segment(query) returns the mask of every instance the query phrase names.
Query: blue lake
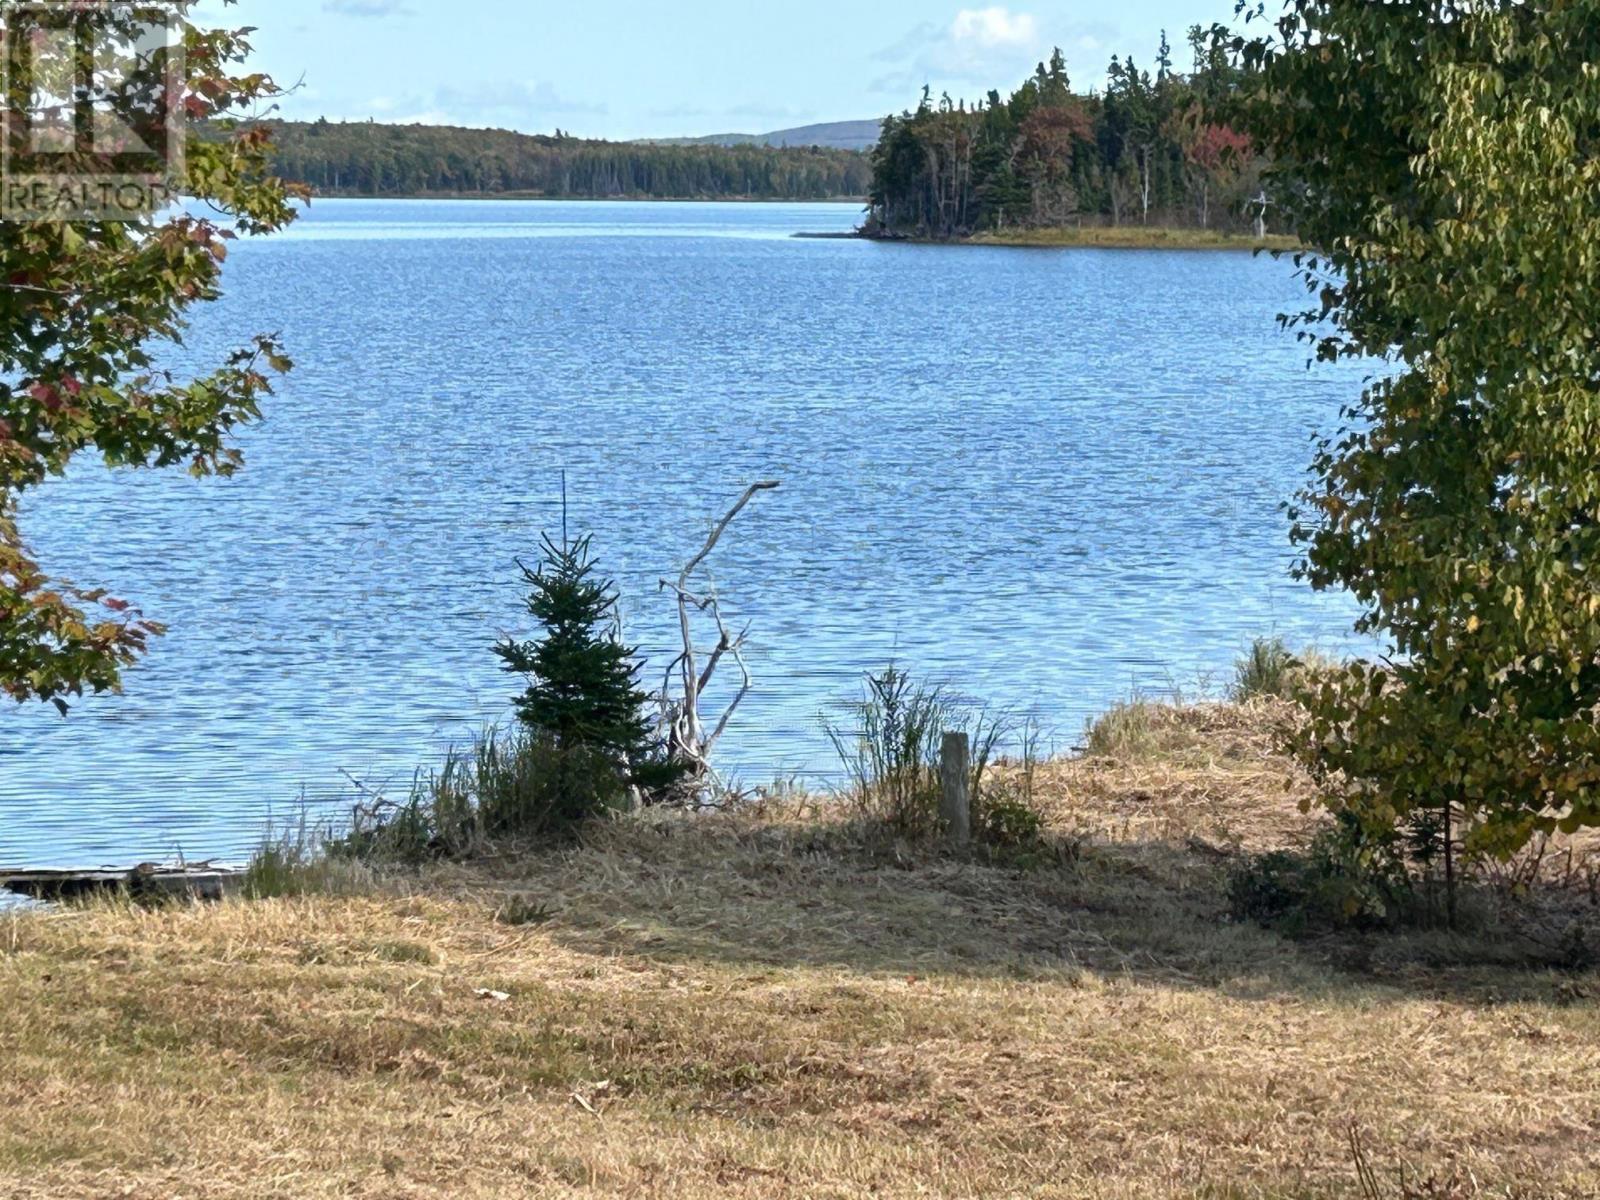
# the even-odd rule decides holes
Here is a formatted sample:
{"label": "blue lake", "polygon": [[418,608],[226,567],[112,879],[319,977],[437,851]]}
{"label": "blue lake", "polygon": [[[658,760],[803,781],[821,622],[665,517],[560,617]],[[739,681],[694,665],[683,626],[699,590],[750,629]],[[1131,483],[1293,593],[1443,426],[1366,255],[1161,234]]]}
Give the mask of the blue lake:
{"label": "blue lake", "polygon": [[817,715],[854,694],[862,672],[893,660],[991,704],[1035,711],[1056,748],[1072,746],[1088,716],[1128,693],[1221,687],[1235,656],[1259,633],[1335,649],[1347,642],[1351,605],[1294,583],[1282,505],[1303,479],[1313,429],[1330,429],[1362,378],[1357,368],[1307,370],[1306,350],[1273,319],[1305,298],[1288,264],[1243,253],[941,248],[793,238],[794,232],[850,229],[860,214],[846,205],[775,205],[322,201],[288,234],[237,246],[227,266],[227,298],[198,316],[187,352],[200,362],[258,331],[280,330],[298,366],[243,441],[248,466],[236,479],[195,482],[182,473],[108,473],[92,462],[29,498],[23,526],[49,571],[111,587],[171,627],[118,695],[83,701],[65,721],[44,708],[0,710],[0,863],[74,864],[241,855],[259,839],[265,815],[348,803],[349,777],[398,789],[446,744],[506,716],[514,684],[488,650],[502,632],[526,633],[515,561],[561,522],[560,471],[567,471],[572,525],[587,530],[625,597],[626,631],[659,671],[671,654],[674,611],[656,581],[675,571],[746,482],[778,477],[783,489],[757,498],[710,561],[730,615],[750,624],[756,689],[724,741],[722,764],[750,784],[793,772],[821,779],[835,765]]}

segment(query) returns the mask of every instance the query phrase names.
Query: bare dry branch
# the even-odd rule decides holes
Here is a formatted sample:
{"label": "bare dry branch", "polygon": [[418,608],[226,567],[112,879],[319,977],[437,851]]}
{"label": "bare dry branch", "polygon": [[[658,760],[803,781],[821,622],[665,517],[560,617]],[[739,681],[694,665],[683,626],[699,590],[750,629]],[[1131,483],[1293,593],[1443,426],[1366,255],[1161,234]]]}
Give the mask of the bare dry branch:
{"label": "bare dry branch", "polygon": [[732,655],[742,674],[742,683],[739,691],[727,707],[713,732],[705,741],[703,753],[706,759],[726,729],[734,713],[751,689],[753,681],[738,642],[729,648]]}
{"label": "bare dry branch", "polygon": [[774,490],[781,486],[781,481],[762,481],[751,485],[713,530],[700,552],[688,562],[680,574],[679,583],[680,587],[686,586],[688,577],[712,551],[728,526],[758,492],[765,490]]}
{"label": "bare dry branch", "polygon": [[[694,777],[703,778],[711,773],[709,758],[712,749],[727,727],[735,710],[751,689],[752,679],[742,653],[749,627],[734,636],[724,621],[715,587],[702,593],[691,589],[690,580],[718,544],[728,527],[758,492],[779,488],[781,481],[763,481],[750,485],[711,531],[701,549],[684,566],[675,582],[662,578],[661,590],[670,590],[676,596],[683,649],[666,670],[661,697],[661,723],[667,731],[669,754],[689,766]],[[700,713],[700,701],[721,662],[730,655],[741,669],[741,687],[720,718],[708,737]],[[694,639],[692,612],[711,615],[719,638],[701,668]],[[670,693],[675,673],[682,694],[675,698]]]}

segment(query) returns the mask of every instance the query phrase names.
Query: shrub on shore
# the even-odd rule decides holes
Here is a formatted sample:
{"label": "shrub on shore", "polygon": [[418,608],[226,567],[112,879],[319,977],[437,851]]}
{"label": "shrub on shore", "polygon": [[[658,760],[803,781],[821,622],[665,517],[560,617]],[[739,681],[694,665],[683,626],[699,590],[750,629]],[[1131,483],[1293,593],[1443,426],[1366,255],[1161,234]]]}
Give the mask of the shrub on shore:
{"label": "shrub on shore", "polygon": [[1404,926],[1432,927],[1442,922],[1443,915],[1431,902],[1431,896],[1397,838],[1369,835],[1359,824],[1345,818],[1320,829],[1304,851],[1277,850],[1250,857],[1230,873],[1229,898],[1233,916],[1279,927],[1293,934],[1321,929],[1392,929]]}
{"label": "shrub on shore", "polygon": [[1596,935],[1593,880],[1600,877],[1600,852],[1591,844],[1566,847],[1565,864],[1544,861],[1542,847],[1509,863],[1471,857],[1458,862],[1453,888],[1441,870],[1441,862],[1400,833],[1368,830],[1353,814],[1343,813],[1319,828],[1303,849],[1277,849],[1245,857],[1228,874],[1228,901],[1234,919],[1257,923],[1294,937],[1346,933],[1418,934],[1443,938],[1440,954],[1448,961],[1460,946],[1477,959],[1581,970],[1600,964],[1600,939]]}
{"label": "shrub on shore", "polygon": [[[1085,726],[1083,752],[1088,757],[1130,764],[1143,763],[1184,764],[1197,757],[1203,761],[1213,755],[1225,731],[1211,726],[1218,725],[1240,729],[1273,728],[1277,713],[1254,711],[1261,706],[1249,704],[1211,704],[1191,705],[1176,701],[1137,698],[1117,703]],[[1208,714],[1212,721],[1196,722],[1196,714]]]}
{"label": "shrub on shore", "polygon": [[[1593,261],[1574,250],[1600,240],[1600,208],[1569,172],[1596,159],[1600,30],[1592,6],[1551,2],[1406,6],[1403,19],[1351,0],[1293,0],[1282,20],[1232,44],[1246,68],[1234,113],[1273,161],[1268,184],[1283,216],[1319,253],[1296,261],[1314,303],[1282,318],[1312,341],[1319,362],[1377,356],[1386,366],[1316,439],[1310,480],[1288,509],[1299,577],[1360,607],[1355,629],[1387,643],[1382,661],[1350,663],[1310,695],[1295,750],[1329,811],[1351,814],[1373,833],[1404,831],[1415,817],[1431,825],[1451,896],[1459,859],[1513,855],[1542,835],[1600,828],[1600,610],[1592,564],[1600,550],[1600,442],[1593,434],[1600,387]],[[1538,277],[1537,286],[1505,286],[1507,263]]]}
{"label": "shrub on shore", "polygon": [[349,824],[337,830],[302,817],[284,828],[270,828],[245,871],[244,895],[257,899],[341,890],[345,880],[356,881],[367,865],[417,867],[440,860],[473,858],[505,845],[534,845],[571,836],[580,821],[629,808],[631,798],[610,757],[585,750],[559,750],[548,735],[519,727],[507,731],[490,726],[466,748],[450,747],[438,768],[417,771],[403,799],[392,800],[380,794],[366,794],[352,806]]}
{"label": "shrub on shore", "polygon": [[1147,757],[1157,749],[1158,706],[1146,701],[1136,699],[1116,703],[1102,715],[1088,723],[1085,732],[1084,752],[1093,757],[1131,761]]}

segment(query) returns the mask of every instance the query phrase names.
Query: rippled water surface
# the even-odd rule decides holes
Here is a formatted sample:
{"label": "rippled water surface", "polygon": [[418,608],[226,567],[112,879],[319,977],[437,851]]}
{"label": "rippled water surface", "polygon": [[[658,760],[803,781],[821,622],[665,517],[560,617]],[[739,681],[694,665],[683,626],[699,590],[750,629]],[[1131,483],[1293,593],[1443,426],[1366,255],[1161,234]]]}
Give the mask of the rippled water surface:
{"label": "rippled water surface", "polygon": [[747,481],[776,476],[784,487],[755,501],[711,562],[731,612],[751,623],[757,688],[725,742],[725,762],[750,782],[833,767],[817,718],[891,657],[994,704],[1034,708],[1059,747],[1071,745],[1087,715],[1136,688],[1154,692],[1219,678],[1253,634],[1338,645],[1350,611],[1290,580],[1282,503],[1302,477],[1311,429],[1331,425],[1357,374],[1306,370],[1305,351],[1272,320],[1302,297],[1288,265],[1242,253],[944,248],[793,239],[793,232],[849,229],[858,214],[846,206],[321,201],[289,234],[237,247],[228,264],[226,300],[198,318],[189,350],[212,355],[258,331],[280,329],[299,365],[244,440],[249,466],[233,481],[82,468],[30,499],[24,525],[50,570],[113,587],[172,628],[118,696],[84,702],[64,721],[44,709],[0,710],[0,863],[93,863],[238,854],[258,838],[265,813],[344,801],[351,777],[395,787],[447,742],[504,716],[512,685],[487,649],[502,631],[524,631],[515,561],[560,521],[559,471],[567,469],[573,525],[596,531],[596,548],[625,593],[628,637],[664,666],[672,611],[656,590]]}

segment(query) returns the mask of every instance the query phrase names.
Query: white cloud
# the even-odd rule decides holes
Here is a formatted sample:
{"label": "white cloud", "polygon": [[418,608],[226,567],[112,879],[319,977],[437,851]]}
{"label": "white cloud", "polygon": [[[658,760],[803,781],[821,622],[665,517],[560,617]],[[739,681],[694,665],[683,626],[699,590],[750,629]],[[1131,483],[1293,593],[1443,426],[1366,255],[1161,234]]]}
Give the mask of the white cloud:
{"label": "white cloud", "polygon": [[1038,19],[1030,12],[1015,12],[1003,6],[959,10],[948,23],[927,22],[911,31],[897,44],[874,57],[897,66],[871,85],[876,90],[905,94],[925,84],[989,87],[1010,85],[1014,76],[1030,69],[1043,48]]}
{"label": "white cloud", "polygon": [[1038,42],[1038,22],[1032,13],[1013,13],[1007,8],[996,6],[982,9],[964,9],[957,13],[950,29],[951,40],[956,44],[973,43],[983,48],[1006,47],[1032,47]]}
{"label": "white cloud", "polygon": [[1069,64],[1079,54],[1096,75],[1100,65],[1094,61],[1115,30],[1103,22],[1054,22],[1048,27],[1033,13],[993,4],[983,8],[962,8],[946,23],[926,22],[908,32],[898,43],[875,54],[874,59],[894,66],[871,84],[873,90],[910,98],[924,83],[959,94],[972,88],[981,93],[993,88],[1005,92],[1020,82],[1039,62],[1047,58],[1052,46],[1060,46],[1068,52]]}

